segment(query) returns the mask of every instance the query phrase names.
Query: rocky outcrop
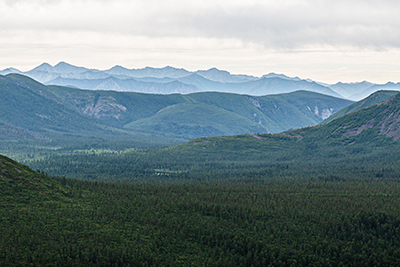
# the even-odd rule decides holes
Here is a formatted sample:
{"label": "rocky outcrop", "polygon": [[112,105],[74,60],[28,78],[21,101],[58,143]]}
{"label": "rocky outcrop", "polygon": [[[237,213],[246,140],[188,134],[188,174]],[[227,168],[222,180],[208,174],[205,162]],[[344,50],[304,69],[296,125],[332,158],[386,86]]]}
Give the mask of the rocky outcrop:
{"label": "rocky outcrop", "polygon": [[110,96],[101,96],[97,98],[99,99],[93,99],[93,101],[88,102],[82,109],[83,113],[90,116],[97,118],[108,117],[112,117],[116,119],[119,119],[122,113],[126,112],[127,108],[124,106],[120,104],[118,104],[114,98]]}

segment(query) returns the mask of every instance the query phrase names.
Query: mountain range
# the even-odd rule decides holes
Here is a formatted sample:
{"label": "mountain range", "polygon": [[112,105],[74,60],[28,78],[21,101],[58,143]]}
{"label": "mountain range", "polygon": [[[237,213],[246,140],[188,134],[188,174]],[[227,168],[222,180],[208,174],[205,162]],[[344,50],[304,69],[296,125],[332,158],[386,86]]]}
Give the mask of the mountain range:
{"label": "mountain range", "polygon": [[89,90],[42,84],[26,76],[19,74],[0,75],[0,125],[1,139],[5,142],[3,147],[12,145],[16,141],[22,146],[22,142],[53,142],[52,147],[60,147],[60,143],[71,145],[82,139],[105,143],[124,139],[130,142],[161,143],[168,145],[180,143],[199,137],[225,135],[265,133],[275,133],[318,124],[339,110],[353,103],[352,101],[307,91],[300,91],[283,94],[260,96],[242,95],[229,93],[205,92],[186,94],[151,94],[95,90]]}
{"label": "mountain range", "polygon": [[400,83],[373,84],[365,81],[358,83],[339,83],[330,85],[296,77],[292,78],[282,74],[271,73],[258,77],[247,75],[235,75],[223,70],[212,68],[208,70],[189,71],[168,66],[163,68],[154,68],[148,67],[140,69],[128,69],[121,66],[115,66],[107,70],[100,70],[74,66],[63,61],[54,66],[44,63],[29,71],[23,72],[14,68],[10,68],[0,71],[1,75],[16,73],[25,75],[47,85],[56,85],[73,87],[92,90],[106,90],[160,94],[188,94],[198,92],[221,92],[252,95],[257,96],[286,93],[302,90],[310,91],[351,100],[358,101],[379,90],[400,90]]}

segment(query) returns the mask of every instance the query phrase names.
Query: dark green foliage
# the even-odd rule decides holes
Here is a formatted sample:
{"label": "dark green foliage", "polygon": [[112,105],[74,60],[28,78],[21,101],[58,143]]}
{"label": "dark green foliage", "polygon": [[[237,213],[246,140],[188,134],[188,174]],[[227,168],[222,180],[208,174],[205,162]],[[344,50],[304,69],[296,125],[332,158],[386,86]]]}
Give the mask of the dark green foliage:
{"label": "dark green foliage", "polygon": [[0,188],[1,204],[6,206],[24,203],[38,202],[43,203],[43,201],[57,201],[64,200],[67,193],[66,189],[61,186],[61,184],[48,177],[42,172],[35,172],[26,166],[13,161],[6,157],[0,155]]}
{"label": "dark green foliage", "polygon": [[[265,175],[256,179],[234,179],[197,184],[187,183],[170,185],[89,182],[60,178],[53,180],[45,178],[53,184],[61,185],[66,194],[63,198],[46,201],[26,201],[18,196],[14,197],[12,203],[1,201],[0,230],[1,235],[0,254],[0,265],[13,266],[166,266],[275,266],[280,265],[311,266],[395,266],[400,264],[400,217],[398,213],[400,206],[400,183],[396,180],[369,182],[345,182],[318,180],[305,179],[301,183],[290,179],[272,179]],[[12,162],[5,158],[3,165],[11,166]],[[29,192],[29,187],[20,189]]]}

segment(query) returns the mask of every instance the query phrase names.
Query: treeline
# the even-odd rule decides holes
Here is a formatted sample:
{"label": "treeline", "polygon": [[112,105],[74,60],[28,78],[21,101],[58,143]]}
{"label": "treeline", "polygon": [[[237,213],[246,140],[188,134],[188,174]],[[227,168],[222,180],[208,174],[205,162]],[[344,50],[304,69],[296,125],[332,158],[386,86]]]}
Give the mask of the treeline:
{"label": "treeline", "polygon": [[140,183],[136,184],[95,182],[58,178],[54,183],[65,189],[63,198],[35,201],[24,203],[15,198],[9,203],[2,202],[0,228],[0,265],[11,266],[213,266],[398,266],[400,262],[400,183],[396,181],[366,182],[334,182],[318,181],[300,182],[292,180],[264,179],[250,181],[238,178],[230,180],[197,184],[158,184]]}
{"label": "treeline", "polygon": [[[87,180],[98,181],[158,182],[165,183],[212,181],[216,179],[228,179],[235,177],[251,179],[270,178],[287,178],[301,180],[348,181],[379,179],[397,179],[400,175],[400,148],[398,142],[392,142],[391,145],[374,146],[364,142],[348,145],[341,144],[328,146],[311,140],[300,142],[285,139],[277,144],[270,142],[255,142],[251,139],[248,144],[244,142],[240,148],[221,146],[223,148],[210,151],[209,147],[204,150],[201,144],[194,144],[185,150],[178,147],[160,150],[145,150],[119,154],[89,154],[55,155],[41,159],[24,161],[33,168],[42,170],[51,175]],[[291,145],[290,149],[284,147],[287,144]]]}

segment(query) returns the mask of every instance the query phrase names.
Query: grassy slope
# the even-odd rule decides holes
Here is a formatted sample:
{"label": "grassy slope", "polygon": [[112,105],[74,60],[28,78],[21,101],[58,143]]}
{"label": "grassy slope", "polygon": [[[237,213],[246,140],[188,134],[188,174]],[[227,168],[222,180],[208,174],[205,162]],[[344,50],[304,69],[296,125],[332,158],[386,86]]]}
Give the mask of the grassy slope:
{"label": "grassy slope", "polygon": [[[149,117],[155,114],[160,110],[168,106],[186,102],[181,95],[157,95],[137,93],[132,93],[108,91],[92,91],[88,90],[72,89],[64,87],[50,86],[51,90],[61,99],[62,99],[69,105],[83,112],[88,107],[97,108],[98,114],[100,119],[105,122],[114,125],[118,127],[122,127],[128,123],[137,120]],[[110,105],[101,106],[99,100],[103,100],[101,99],[109,100]],[[116,108],[115,104],[123,106],[123,110]],[[117,119],[112,115],[119,115]]]}
{"label": "grassy slope", "polygon": [[67,192],[65,188],[63,188],[61,184],[48,177],[43,174],[34,171],[24,165],[18,163],[4,156],[0,155],[0,197],[2,204],[16,204],[37,202],[50,201],[62,201],[67,200],[66,196]]}
{"label": "grassy slope", "polygon": [[[259,97],[264,115],[268,118],[271,124],[273,123],[278,126],[273,132],[275,133],[297,128],[309,126],[317,124],[323,120],[327,116],[338,111],[352,103],[351,101],[336,98],[311,92],[303,91],[300,91],[287,94]],[[291,125],[291,128],[284,128],[283,125]]]}
{"label": "grassy slope", "polygon": [[94,131],[105,132],[106,130],[100,121],[95,120],[77,111],[77,110],[60,105],[59,100],[47,87],[29,78],[19,75],[8,75],[5,77],[1,77],[0,94],[0,111],[3,121],[41,134],[50,136],[53,134],[70,134],[76,132]]}
{"label": "grassy slope", "polygon": [[165,108],[152,117],[136,121],[125,126],[127,129],[138,129],[148,131],[155,131],[173,133],[178,135],[196,137],[206,136],[229,135],[250,132],[267,132],[266,128],[244,117],[214,106],[202,103],[183,103]]}
{"label": "grassy slope", "polygon": [[[334,113],[352,102],[332,97],[304,91],[301,91],[292,93],[279,95],[273,95],[258,97],[232,94],[216,93],[198,93],[182,96],[186,102],[197,102],[209,104],[209,107],[214,106],[236,114],[253,122],[258,123],[267,128],[268,132],[278,132],[288,130],[288,127],[295,128],[314,125],[322,121],[321,117],[324,110],[328,110]],[[177,116],[169,119],[185,121],[187,116],[180,113],[183,117]],[[170,120],[161,121],[157,118],[159,113],[156,118],[149,118],[149,122],[155,120],[161,123],[167,124]],[[224,115],[225,111],[221,110],[219,122]],[[220,134],[231,134],[236,131],[227,131]],[[204,110],[199,111],[194,116],[200,116]],[[209,124],[215,120],[206,122]],[[319,114],[316,114],[317,107]],[[241,119],[235,123],[240,123]],[[140,124],[145,123],[141,120]],[[130,127],[136,123],[132,123]],[[257,131],[262,133],[262,130]]]}

